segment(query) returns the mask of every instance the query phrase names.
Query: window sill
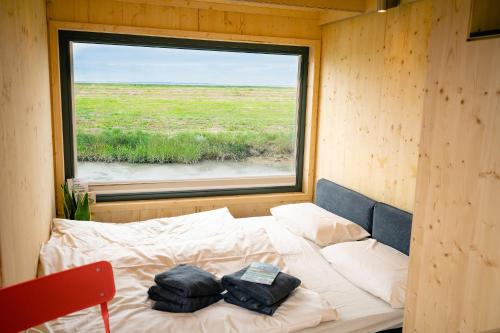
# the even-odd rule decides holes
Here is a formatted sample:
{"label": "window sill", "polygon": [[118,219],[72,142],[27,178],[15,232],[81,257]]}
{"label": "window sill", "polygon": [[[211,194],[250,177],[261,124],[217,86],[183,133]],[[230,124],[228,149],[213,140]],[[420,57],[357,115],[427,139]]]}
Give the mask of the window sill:
{"label": "window sill", "polygon": [[301,191],[300,187],[295,186],[297,180],[294,175],[286,175],[283,176],[249,177],[227,178],[220,178],[189,180],[182,180],[155,182],[131,182],[109,183],[93,183],[89,184],[89,191],[92,197],[96,198],[95,202],[148,200],[207,197],[279,193]]}

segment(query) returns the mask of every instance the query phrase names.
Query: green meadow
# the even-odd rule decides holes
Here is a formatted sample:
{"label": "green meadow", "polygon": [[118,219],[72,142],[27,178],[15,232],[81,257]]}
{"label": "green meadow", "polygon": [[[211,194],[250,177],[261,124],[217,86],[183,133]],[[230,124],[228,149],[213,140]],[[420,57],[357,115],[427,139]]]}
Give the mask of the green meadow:
{"label": "green meadow", "polygon": [[129,162],[138,163],[194,163],[204,160],[239,160],[251,157],[289,158],[293,155],[295,140],[295,115],[296,93],[295,88],[267,87],[198,86],[129,84],[102,84],[76,83],[75,88],[75,98],[77,125],[77,149],[79,161]]}

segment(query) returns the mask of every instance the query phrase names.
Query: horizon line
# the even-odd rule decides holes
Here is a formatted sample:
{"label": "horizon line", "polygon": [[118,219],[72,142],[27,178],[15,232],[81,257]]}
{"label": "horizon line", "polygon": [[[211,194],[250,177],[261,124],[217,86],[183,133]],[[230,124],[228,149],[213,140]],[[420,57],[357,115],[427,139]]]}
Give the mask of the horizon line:
{"label": "horizon line", "polygon": [[180,86],[217,86],[240,87],[268,87],[289,88],[293,88],[297,86],[291,85],[262,85],[240,84],[223,84],[201,83],[187,83],[165,82],[125,82],[103,81],[74,81],[75,84],[120,84],[143,85],[157,85]]}

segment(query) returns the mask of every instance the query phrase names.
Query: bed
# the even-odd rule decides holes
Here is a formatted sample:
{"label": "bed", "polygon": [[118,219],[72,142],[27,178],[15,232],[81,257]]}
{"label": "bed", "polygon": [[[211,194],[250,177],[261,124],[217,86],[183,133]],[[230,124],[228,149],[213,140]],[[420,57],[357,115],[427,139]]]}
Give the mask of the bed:
{"label": "bed", "polygon": [[[234,219],[227,216],[227,211],[215,210],[210,216],[202,213],[170,219],[159,219],[122,225],[93,222],[56,221],[51,238],[41,250],[41,265],[45,274],[102,259],[108,260],[112,263],[117,285],[117,295],[110,305],[111,330],[117,332],[197,332],[300,332],[307,333],[336,332],[377,332],[402,327],[403,309],[393,309],[389,304],[357,287],[337,272],[320,253],[321,247],[287,230],[271,216]],[[243,267],[253,261],[264,261],[280,265],[285,271],[302,279],[302,288],[281,306],[273,317],[254,314],[221,301],[194,314],[172,314],[153,311],[145,292],[154,274],[179,263],[193,263],[219,276]],[[371,199],[327,180],[318,180],[315,202],[320,207],[355,222],[371,233],[373,238],[408,255],[411,229],[411,214]],[[98,309],[91,308],[59,319],[32,330],[56,332],[73,331],[103,331]]]}

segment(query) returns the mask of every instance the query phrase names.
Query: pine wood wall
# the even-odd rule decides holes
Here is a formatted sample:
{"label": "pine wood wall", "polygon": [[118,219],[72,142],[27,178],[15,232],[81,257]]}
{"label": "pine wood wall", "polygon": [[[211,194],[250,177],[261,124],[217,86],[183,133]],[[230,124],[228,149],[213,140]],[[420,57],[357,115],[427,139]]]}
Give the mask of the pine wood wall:
{"label": "pine wood wall", "polygon": [[272,8],[268,8],[240,5],[210,3],[201,1],[161,0],[48,0],[47,19],[62,21],[127,26],[181,30],[250,35],[302,38],[320,38],[321,30],[317,22],[319,14],[315,12]]}
{"label": "pine wood wall", "polygon": [[417,181],[417,191],[412,236],[408,294],[405,318],[405,332],[497,332],[500,328],[500,76],[500,38],[466,42],[468,33],[470,0],[440,0],[434,2],[433,25],[430,41],[430,59],[424,104],[423,123]]}
{"label": "pine wood wall", "polygon": [[425,0],[404,4],[385,13],[374,13],[326,25],[323,29],[318,143],[316,173],[317,179],[326,178],[378,200],[409,211],[413,210],[419,142],[427,64],[428,41],[431,25],[432,1]]}
{"label": "pine wood wall", "polygon": [[48,60],[47,29],[44,0],[1,0],[0,5],[0,142],[0,220],[0,248],[2,284],[7,285],[35,277],[40,246],[48,237],[50,222],[54,214],[54,189],[51,117]]}

